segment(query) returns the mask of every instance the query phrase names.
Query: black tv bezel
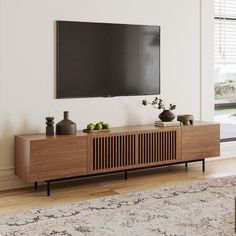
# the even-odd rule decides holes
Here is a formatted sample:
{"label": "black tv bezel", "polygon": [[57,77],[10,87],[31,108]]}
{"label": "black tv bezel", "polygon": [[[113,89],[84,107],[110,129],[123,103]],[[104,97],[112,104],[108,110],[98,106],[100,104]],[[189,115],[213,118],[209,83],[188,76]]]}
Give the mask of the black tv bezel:
{"label": "black tv bezel", "polygon": [[[147,24],[149,25],[143,24],[131,24],[121,23],[101,22],[79,21],[71,21],[61,20],[57,20],[56,23],[56,90],[55,95],[56,93],[56,99],[67,99],[86,98],[102,98],[121,97],[126,97],[139,96],[160,95],[161,91],[161,77],[160,79],[161,71],[161,62],[160,64],[161,58],[161,26],[159,25]],[[137,94],[117,95],[112,95],[108,94],[103,96],[92,95],[86,96],[74,96],[68,97],[70,96],[62,97],[64,96],[59,96],[59,26],[60,22],[74,22],[83,23],[106,24],[119,25],[138,26],[154,26],[159,27],[159,73],[158,77],[159,83],[159,89],[157,93],[147,93]]]}

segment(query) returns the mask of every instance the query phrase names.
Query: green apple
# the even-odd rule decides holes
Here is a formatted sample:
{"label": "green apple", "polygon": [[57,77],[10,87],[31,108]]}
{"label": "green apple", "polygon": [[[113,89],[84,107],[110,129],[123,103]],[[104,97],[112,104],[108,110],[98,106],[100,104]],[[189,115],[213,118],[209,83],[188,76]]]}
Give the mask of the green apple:
{"label": "green apple", "polygon": [[98,123],[96,124],[94,129],[97,130],[101,130],[103,127],[104,126],[100,123]]}
{"label": "green apple", "polygon": [[90,131],[94,130],[95,127],[93,123],[91,123],[87,125],[87,129]]}
{"label": "green apple", "polygon": [[101,126],[104,126],[105,123],[102,121],[98,122],[103,125]]}
{"label": "green apple", "polygon": [[105,129],[109,129],[110,128],[110,124],[108,123],[107,123],[103,125],[104,130]]}

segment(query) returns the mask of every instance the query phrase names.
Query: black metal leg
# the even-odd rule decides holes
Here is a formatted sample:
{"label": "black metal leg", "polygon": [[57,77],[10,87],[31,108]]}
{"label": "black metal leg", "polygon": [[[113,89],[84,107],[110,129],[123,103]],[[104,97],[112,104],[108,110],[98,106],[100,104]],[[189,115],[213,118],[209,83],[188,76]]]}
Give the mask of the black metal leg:
{"label": "black metal leg", "polygon": [[36,191],[38,187],[38,183],[36,182],[34,182],[34,187]]}
{"label": "black metal leg", "polygon": [[202,171],[205,172],[205,159],[203,159],[202,162]]}
{"label": "black metal leg", "polygon": [[47,181],[47,196],[50,196],[50,181]]}
{"label": "black metal leg", "polygon": [[185,168],[189,167],[188,166],[188,163],[186,161],[185,163]]}
{"label": "black metal leg", "polygon": [[127,171],[125,171],[125,180],[127,180]]}

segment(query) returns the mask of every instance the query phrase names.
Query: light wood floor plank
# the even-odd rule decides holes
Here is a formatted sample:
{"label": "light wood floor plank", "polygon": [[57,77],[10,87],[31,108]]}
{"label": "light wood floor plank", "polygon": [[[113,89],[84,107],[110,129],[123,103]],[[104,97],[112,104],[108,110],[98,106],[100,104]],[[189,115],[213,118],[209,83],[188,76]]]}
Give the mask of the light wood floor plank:
{"label": "light wood floor plank", "polygon": [[32,185],[32,188],[28,188],[4,191],[0,192],[0,213],[11,213],[36,208],[48,207],[59,204],[62,204],[108,196],[138,191],[144,191],[148,189],[158,188],[166,186],[171,186],[179,184],[187,183],[198,180],[220,177],[232,175],[236,175],[236,158],[229,158],[229,159],[209,161],[206,162],[206,172],[203,174],[201,167],[201,162],[197,163],[189,163],[188,167],[186,170],[183,164],[174,166],[137,171],[128,172],[128,180],[124,180],[124,173],[102,176],[91,178],[52,184],[52,192],[50,197],[46,197],[46,186],[39,186],[37,191],[35,191]]}

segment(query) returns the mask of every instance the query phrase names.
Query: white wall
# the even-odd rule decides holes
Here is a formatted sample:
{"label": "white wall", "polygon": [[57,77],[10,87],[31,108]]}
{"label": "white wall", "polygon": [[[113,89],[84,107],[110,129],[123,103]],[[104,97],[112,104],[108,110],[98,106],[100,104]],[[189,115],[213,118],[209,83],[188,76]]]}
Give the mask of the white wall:
{"label": "white wall", "polygon": [[[207,46],[202,53],[201,45],[209,38],[201,34],[201,0],[195,0],[81,0],[1,0],[0,39],[0,135],[0,188],[8,188],[12,186],[21,186],[22,182],[18,181],[13,175],[14,161],[14,135],[24,133],[36,133],[45,131],[44,117],[50,115],[55,116],[57,122],[61,119],[63,110],[69,110],[71,119],[77,123],[79,129],[83,129],[88,122],[107,121],[113,126],[118,126],[153,123],[157,118],[159,112],[151,107],[145,107],[141,105],[142,99],[154,97],[139,96],[131,97],[71,99],[60,100],[54,99],[55,77],[55,20],[62,20],[142,24],[155,24],[161,26],[161,97],[168,103],[173,103],[177,104],[176,114],[185,113],[194,114],[196,120],[201,118],[201,103],[202,96],[201,92],[202,80],[213,78],[211,71],[206,68],[203,72],[201,63],[205,55],[209,55]],[[207,16],[207,8],[204,14],[204,25],[212,20]],[[213,0],[202,0],[210,3],[206,7],[213,11]],[[211,103],[203,108],[207,111],[212,111]],[[203,118],[211,118],[211,112]],[[206,29],[203,34],[208,34]]]}

